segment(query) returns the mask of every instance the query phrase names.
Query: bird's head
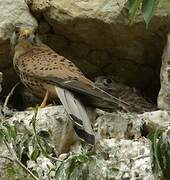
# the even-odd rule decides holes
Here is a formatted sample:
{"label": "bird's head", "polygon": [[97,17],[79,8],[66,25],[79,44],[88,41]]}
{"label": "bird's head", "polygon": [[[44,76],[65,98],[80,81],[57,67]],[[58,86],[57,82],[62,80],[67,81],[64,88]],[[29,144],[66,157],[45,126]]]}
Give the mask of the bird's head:
{"label": "bird's head", "polygon": [[15,46],[20,43],[24,43],[35,44],[37,43],[38,36],[37,35],[37,29],[35,27],[28,25],[19,25],[21,26],[17,26],[15,29],[15,30],[12,35],[11,40],[11,45],[14,46]]}

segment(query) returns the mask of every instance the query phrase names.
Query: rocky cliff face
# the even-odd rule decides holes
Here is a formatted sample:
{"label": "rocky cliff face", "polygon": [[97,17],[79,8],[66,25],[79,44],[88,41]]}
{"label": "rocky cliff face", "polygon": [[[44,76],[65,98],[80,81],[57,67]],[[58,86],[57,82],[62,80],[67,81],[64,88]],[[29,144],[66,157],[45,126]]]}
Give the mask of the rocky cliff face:
{"label": "rocky cliff face", "polygon": [[[160,61],[163,48],[165,43],[166,35],[170,28],[168,12],[169,2],[162,1],[147,30],[142,18],[139,13],[132,25],[129,24],[127,1],[123,0],[118,2],[114,0],[104,1],[65,0],[60,1],[50,0],[31,0],[24,2],[24,0],[16,0],[14,1],[2,1],[1,10],[0,32],[1,50],[1,67],[5,73],[5,90],[10,84],[10,78],[13,74],[12,70],[10,69],[11,59],[8,39],[14,27],[18,23],[28,23],[36,26],[38,20],[40,34],[43,41],[57,51],[73,60],[83,71],[87,75],[92,78],[99,75],[114,75],[119,77],[123,83],[133,86],[135,86],[145,91],[151,98],[155,98],[157,96],[159,88],[159,74],[161,61]],[[27,3],[29,7],[34,17],[30,14]]]}

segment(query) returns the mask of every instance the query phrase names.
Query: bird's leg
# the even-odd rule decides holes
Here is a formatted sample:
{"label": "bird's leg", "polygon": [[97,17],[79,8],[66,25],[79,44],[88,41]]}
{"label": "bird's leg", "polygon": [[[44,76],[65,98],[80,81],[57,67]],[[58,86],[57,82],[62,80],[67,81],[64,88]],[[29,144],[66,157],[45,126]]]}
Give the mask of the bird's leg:
{"label": "bird's leg", "polygon": [[46,103],[48,99],[49,94],[48,90],[47,90],[43,100],[40,106],[40,108],[42,108],[46,107]]}

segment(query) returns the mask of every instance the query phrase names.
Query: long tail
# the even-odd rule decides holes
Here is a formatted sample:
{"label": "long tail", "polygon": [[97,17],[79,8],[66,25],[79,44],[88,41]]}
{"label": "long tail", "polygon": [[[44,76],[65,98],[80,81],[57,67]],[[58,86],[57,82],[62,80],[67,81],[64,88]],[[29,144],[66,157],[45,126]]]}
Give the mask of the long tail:
{"label": "long tail", "polygon": [[77,135],[82,139],[88,143],[88,144],[93,145],[95,144],[95,136],[93,130],[91,126],[91,123],[89,118],[85,107],[79,99],[70,91],[64,88],[56,87],[55,88],[56,92],[61,102],[69,115],[73,121],[73,126]]}

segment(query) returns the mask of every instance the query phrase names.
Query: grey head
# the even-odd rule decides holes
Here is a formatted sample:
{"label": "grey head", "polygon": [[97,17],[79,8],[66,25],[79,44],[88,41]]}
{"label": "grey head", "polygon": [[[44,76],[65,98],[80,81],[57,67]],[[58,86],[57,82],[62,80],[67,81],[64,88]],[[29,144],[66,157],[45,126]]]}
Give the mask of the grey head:
{"label": "grey head", "polygon": [[19,43],[25,42],[26,43],[37,44],[41,42],[38,37],[37,32],[37,27],[36,27],[29,25],[23,24],[21,25],[17,25],[14,30],[10,39],[10,43],[12,48],[13,48]]}

